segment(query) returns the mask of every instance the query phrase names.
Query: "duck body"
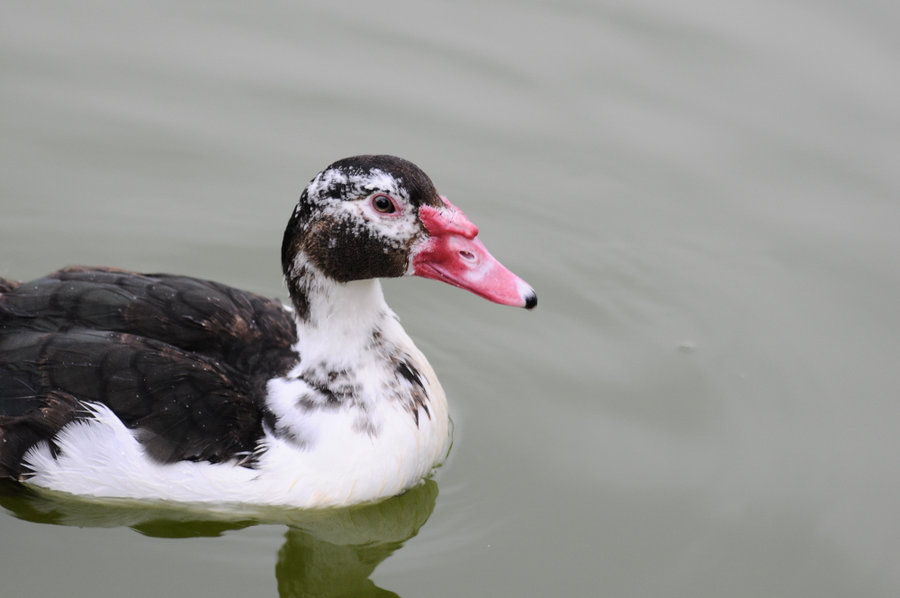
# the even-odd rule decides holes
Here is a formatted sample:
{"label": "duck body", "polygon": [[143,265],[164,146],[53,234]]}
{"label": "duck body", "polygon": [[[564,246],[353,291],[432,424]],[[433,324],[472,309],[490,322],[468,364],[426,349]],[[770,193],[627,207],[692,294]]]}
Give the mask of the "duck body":
{"label": "duck body", "polygon": [[416,484],[446,457],[451,439],[447,400],[432,368],[385,303],[378,277],[415,274],[461,286],[497,302],[533,307],[534,291],[493,259],[476,238],[477,231],[459,210],[438,195],[427,176],[412,163],[390,156],[359,156],[336,162],[316,176],[303,193],[285,231],[281,258],[292,305],[209,281],[183,276],[136,273],[108,268],[72,267],[22,285],[0,278],[0,475],[34,485],[80,495],[204,503],[245,503],[302,507],[340,506],[390,497]]}

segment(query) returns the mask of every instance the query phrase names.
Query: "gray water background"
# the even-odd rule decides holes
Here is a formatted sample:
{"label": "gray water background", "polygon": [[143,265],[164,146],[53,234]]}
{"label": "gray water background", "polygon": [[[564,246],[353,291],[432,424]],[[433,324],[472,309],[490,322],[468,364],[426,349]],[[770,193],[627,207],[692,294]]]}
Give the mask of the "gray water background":
{"label": "gray water background", "polygon": [[[322,595],[479,596],[889,597],[900,595],[900,29],[900,5],[893,1],[639,1],[127,2],[85,0],[78,2],[3,2],[0,31],[0,275],[26,280],[74,262],[194,274],[281,298],[279,237],[301,188],[320,168],[343,155],[390,152],[416,161],[476,224],[492,253],[536,287],[541,302],[533,313],[500,307],[444,285],[412,278],[384,283],[389,302],[438,372],[451,401],[456,430],[451,458],[422,492],[383,507],[409,513],[402,500],[424,505],[410,524],[348,539],[321,530],[348,529],[372,511],[343,513],[319,525],[255,518],[217,536],[177,538],[179,512],[154,533],[128,527],[141,508],[118,515],[52,503],[46,516],[0,515],[0,576],[3,596],[217,596]],[[363,580],[353,589],[314,580],[327,575]],[[375,557],[364,548],[380,541],[387,547]]]}

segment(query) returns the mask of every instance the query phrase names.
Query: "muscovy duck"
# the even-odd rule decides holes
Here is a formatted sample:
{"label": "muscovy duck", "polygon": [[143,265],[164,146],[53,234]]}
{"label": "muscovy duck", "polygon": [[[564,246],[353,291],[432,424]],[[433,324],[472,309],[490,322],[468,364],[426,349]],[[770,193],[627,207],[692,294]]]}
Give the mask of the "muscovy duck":
{"label": "muscovy duck", "polygon": [[302,194],[284,233],[281,257],[291,305],[207,280],[166,274],[142,274],[110,268],[70,267],[25,284],[0,278],[0,475],[38,486],[79,495],[201,503],[244,503],[308,508],[347,505],[393,496],[415,485],[445,458],[450,446],[450,423],[445,396],[432,368],[385,303],[378,278],[411,274],[443,281],[502,304],[532,308],[537,302],[533,289],[495,260],[476,237],[478,230],[457,207],[438,194],[430,178],[413,163],[391,155],[365,155],[338,160],[314,177]]}

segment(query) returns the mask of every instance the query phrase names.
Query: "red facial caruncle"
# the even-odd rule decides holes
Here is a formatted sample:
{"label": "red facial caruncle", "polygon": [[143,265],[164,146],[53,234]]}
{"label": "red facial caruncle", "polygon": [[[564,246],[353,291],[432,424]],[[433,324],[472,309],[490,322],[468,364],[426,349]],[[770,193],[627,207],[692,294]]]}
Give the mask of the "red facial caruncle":
{"label": "red facial caruncle", "polygon": [[424,205],[419,208],[419,217],[428,232],[429,236],[420,247],[413,259],[413,270],[415,275],[441,281],[470,291],[484,298],[505,305],[533,308],[537,302],[536,294],[530,285],[507,269],[491,255],[477,237],[478,229],[461,210],[449,202],[445,197],[441,197],[445,207],[440,208]]}

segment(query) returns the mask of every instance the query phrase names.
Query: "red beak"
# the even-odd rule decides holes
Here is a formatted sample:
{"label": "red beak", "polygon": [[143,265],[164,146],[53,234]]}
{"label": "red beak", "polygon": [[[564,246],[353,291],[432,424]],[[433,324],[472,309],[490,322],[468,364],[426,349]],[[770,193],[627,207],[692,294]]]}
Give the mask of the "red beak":
{"label": "red beak", "polygon": [[482,243],[476,237],[479,229],[457,208],[442,196],[445,206],[440,208],[424,205],[419,208],[419,216],[429,234],[429,238],[420,246],[413,259],[414,274],[421,277],[435,279],[470,291],[484,298],[505,305],[533,308],[537,303],[536,293],[530,285],[507,269],[491,255]]}

